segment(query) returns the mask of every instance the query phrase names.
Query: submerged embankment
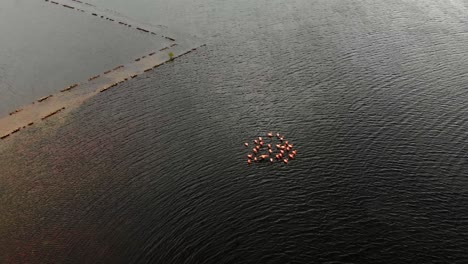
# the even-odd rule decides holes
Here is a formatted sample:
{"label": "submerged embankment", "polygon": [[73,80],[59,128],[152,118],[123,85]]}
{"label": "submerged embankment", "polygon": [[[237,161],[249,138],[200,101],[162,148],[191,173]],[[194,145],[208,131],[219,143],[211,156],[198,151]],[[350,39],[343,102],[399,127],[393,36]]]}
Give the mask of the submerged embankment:
{"label": "submerged embankment", "polygon": [[[124,82],[146,72],[150,71],[168,62],[175,60],[179,57],[191,52],[202,44],[200,40],[193,37],[175,33],[170,36],[159,26],[154,26],[140,23],[118,13],[105,9],[99,8],[91,4],[79,1],[54,1],[44,0],[49,4],[48,8],[62,8],[59,12],[77,13],[81,16],[95,17],[101,20],[95,24],[110,23],[117,25],[124,30],[132,29],[138,35],[146,35],[156,41],[157,45],[150,45],[154,48],[143,55],[136,58],[128,58],[126,62],[89,77],[76,83],[72,83],[64,87],[55,87],[56,92],[48,95],[44,94],[37,98],[30,104],[25,104],[15,109],[10,109],[8,114],[0,115],[0,140],[5,140],[10,138],[15,134],[33,125],[59,114],[63,114],[77,106],[92,96],[118,86]],[[70,46],[69,54],[74,54],[74,49]],[[59,74],[62,69],[56,69]],[[95,57],[99,60],[99,53]],[[27,79],[30,76],[23,76]],[[10,100],[15,100],[13,96]],[[174,35],[178,37],[176,40]]]}
{"label": "submerged embankment", "polygon": [[[187,49],[174,43],[169,46],[136,59],[132,63],[118,66],[101,74],[90,77],[87,82],[73,84],[62,89],[59,93],[43,97],[31,104],[15,110],[7,116],[0,119],[0,139],[4,140],[8,138],[21,130],[45,120],[59,113],[63,113],[78,106],[87,99],[97,94],[119,86],[121,84],[140,75],[153,70],[164,64],[173,62],[179,57],[196,50],[196,48]],[[169,57],[168,53],[175,54]]]}

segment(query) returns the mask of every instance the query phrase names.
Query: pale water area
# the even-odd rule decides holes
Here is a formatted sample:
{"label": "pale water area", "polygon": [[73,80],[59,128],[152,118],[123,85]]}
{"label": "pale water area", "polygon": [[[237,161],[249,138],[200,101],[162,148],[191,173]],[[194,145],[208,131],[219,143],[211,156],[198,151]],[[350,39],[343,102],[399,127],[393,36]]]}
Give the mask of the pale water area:
{"label": "pale water area", "polygon": [[91,15],[66,8],[43,1],[29,1],[3,0],[0,6],[0,32],[1,36],[0,53],[0,118],[19,108],[40,98],[55,93],[72,84],[84,81],[93,76],[133,60],[133,59],[168,45],[169,41],[139,32],[134,29],[121,26]]}

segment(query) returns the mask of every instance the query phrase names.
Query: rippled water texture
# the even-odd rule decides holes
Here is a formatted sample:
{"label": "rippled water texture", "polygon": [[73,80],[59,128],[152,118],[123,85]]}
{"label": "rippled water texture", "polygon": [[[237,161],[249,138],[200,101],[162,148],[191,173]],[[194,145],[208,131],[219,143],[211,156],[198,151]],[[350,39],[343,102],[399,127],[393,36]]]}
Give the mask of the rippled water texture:
{"label": "rippled water texture", "polygon": [[[230,2],[213,1],[187,1],[187,18],[178,17],[181,26],[187,20],[210,40],[208,46],[124,84],[122,89],[112,90],[93,98],[63,120],[49,121],[0,145],[0,262],[109,263],[466,263],[468,259],[468,188],[467,169],[468,93],[466,89],[468,62],[467,10],[463,1],[286,1],[250,1]],[[287,166],[278,164],[247,167],[243,142],[271,130],[283,132],[298,147],[298,157]]]}

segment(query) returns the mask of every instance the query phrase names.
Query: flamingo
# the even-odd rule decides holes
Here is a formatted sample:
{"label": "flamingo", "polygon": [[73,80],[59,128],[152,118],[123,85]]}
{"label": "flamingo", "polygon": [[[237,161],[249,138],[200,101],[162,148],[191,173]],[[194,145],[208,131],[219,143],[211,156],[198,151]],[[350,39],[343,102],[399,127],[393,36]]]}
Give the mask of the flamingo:
{"label": "flamingo", "polygon": [[[248,159],[247,162],[249,165],[253,162],[271,161],[269,162],[274,164],[275,159],[280,162],[287,164],[296,157],[297,151],[292,143],[285,139],[285,136],[280,134],[281,133],[276,133],[276,137],[282,142],[279,144],[272,144],[274,143],[267,144],[267,142],[263,141],[264,138],[260,136],[252,141],[255,143],[255,147],[252,149],[253,153],[248,153],[247,156]],[[267,146],[268,150],[267,154],[262,154],[261,151],[264,146]],[[268,132],[265,138],[271,138],[274,136],[273,132]],[[245,147],[250,147],[248,146],[252,143],[246,142],[244,144]],[[272,150],[275,145],[277,150]]]}

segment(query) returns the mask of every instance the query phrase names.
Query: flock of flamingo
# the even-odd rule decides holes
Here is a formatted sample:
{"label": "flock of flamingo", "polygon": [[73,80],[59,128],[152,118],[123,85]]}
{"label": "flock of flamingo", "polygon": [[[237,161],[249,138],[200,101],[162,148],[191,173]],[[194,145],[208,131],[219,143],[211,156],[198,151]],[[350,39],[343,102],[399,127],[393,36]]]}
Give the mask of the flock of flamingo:
{"label": "flock of flamingo", "polygon": [[[268,138],[273,142],[266,144],[263,137],[259,137],[252,141],[255,146],[252,150],[252,153],[247,154],[247,161],[249,165],[253,162],[261,162],[266,161],[271,163],[278,162],[283,162],[286,164],[288,164],[290,160],[295,159],[298,150],[294,149],[294,145],[285,139],[283,135],[276,133],[276,139],[279,140],[279,144],[273,145],[275,139],[272,132],[268,132],[266,140]],[[250,145],[249,142],[245,142],[244,145],[247,149]]]}

